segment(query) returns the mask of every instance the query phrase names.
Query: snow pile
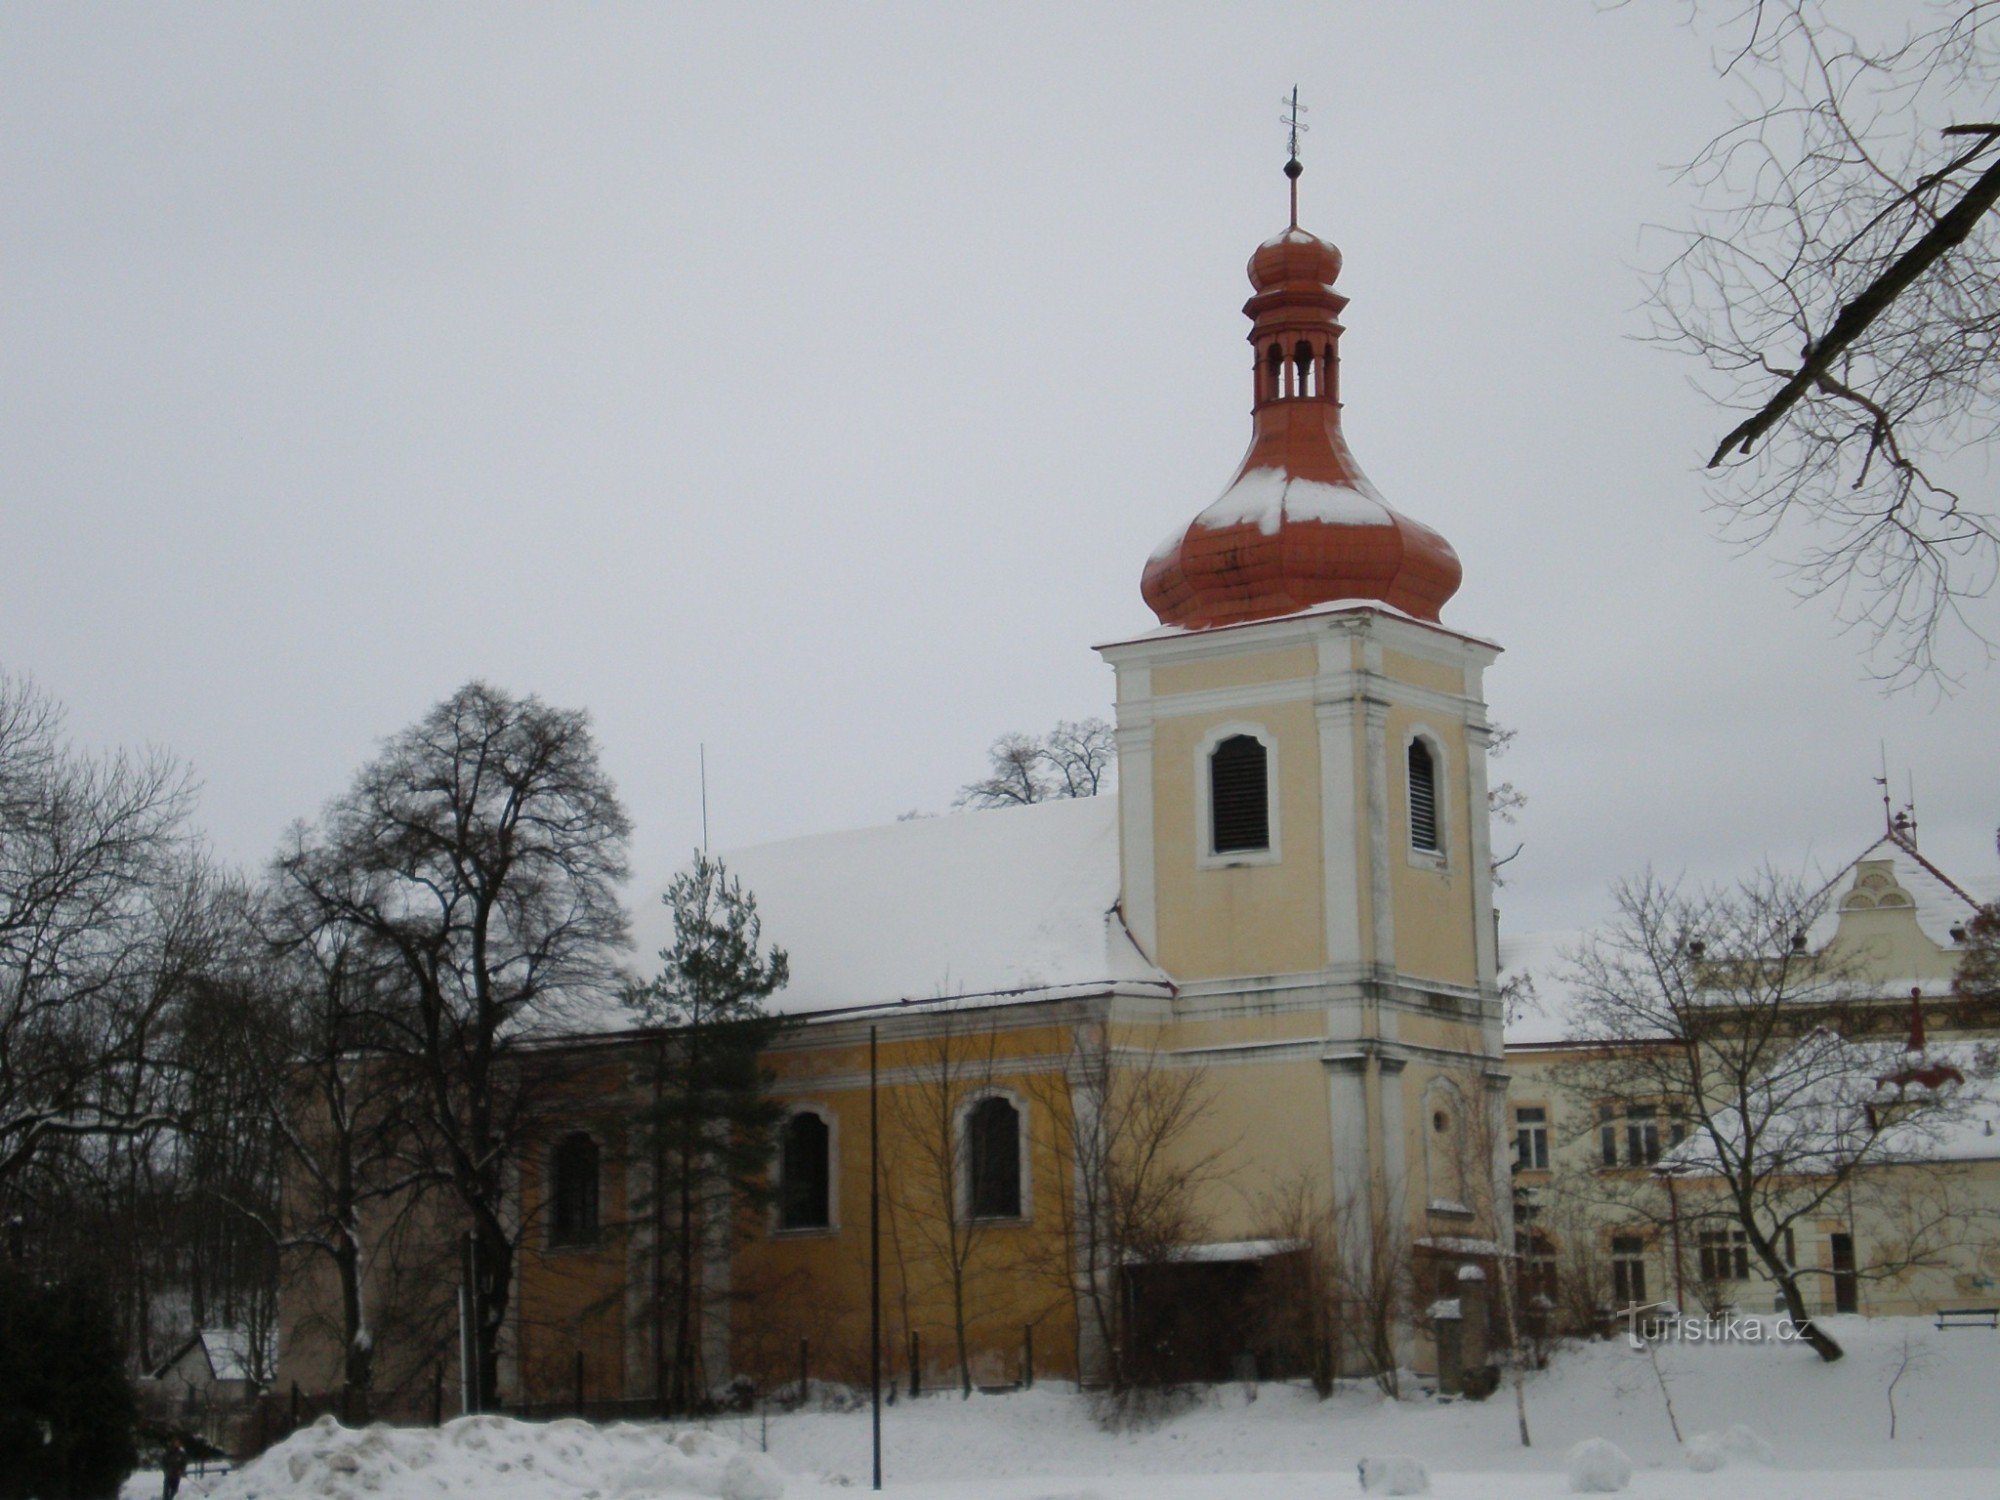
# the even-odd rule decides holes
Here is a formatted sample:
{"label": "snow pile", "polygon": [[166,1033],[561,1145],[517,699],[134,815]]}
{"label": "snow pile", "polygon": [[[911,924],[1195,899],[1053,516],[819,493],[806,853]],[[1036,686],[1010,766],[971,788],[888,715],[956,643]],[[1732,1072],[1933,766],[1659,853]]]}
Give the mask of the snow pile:
{"label": "snow pile", "polygon": [[1733,1463],[1752,1462],[1768,1466],[1776,1463],[1775,1451],[1756,1432],[1741,1424],[1737,1424],[1720,1433],[1709,1432],[1698,1434],[1687,1442],[1688,1465],[1697,1472],[1714,1472]]}
{"label": "snow pile", "polygon": [[1583,1494],[1607,1494],[1622,1491],[1629,1485],[1633,1472],[1632,1462],[1622,1449],[1602,1438],[1591,1438],[1578,1443],[1570,1449],[1566,1459],[1570,1491]]}
{"label": "snow pile", "polygon": [[397,1500],[585,1500],[653,1500],[657,1497],[699,1496],[717,1500],[780,1500],[786,1483],[773,1461],[711,1432],[625,1424],[601,1428],[576,1420],[534,1424],[490,1415],[460,1418],[439,1429],[344,1428],[328,1416],[294,1434],[212,1491],[211,1500],[355,1500],[392,1495]]}
{"label": "snow pile", "polygon": [[1363,1492],[1372,1495],[1401,1496],[1427,1494],[1430,1490],[1430,1477],[1425,1465],[1415,1458],[1405,1455],[1366,1456],[1359,1463],[1359,1475]]}

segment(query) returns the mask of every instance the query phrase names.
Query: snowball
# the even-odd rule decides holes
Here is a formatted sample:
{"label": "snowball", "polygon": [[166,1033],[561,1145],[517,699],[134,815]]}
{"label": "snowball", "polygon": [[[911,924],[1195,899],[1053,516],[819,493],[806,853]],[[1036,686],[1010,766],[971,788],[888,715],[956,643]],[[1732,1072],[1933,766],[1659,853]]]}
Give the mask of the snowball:
{"label": "snowball", "polygon": [[1776,1462],[1775,1452],[1761,1436],[1747,1426],[1736,1424],[1727,1429],[1721,1436],[1722,1446],[1732,1459],[1738,1461],[1750,1461],[1769,1466]]}
{"label": "snowball", "polygon": [[1415,1458],[1405,1455],[1365,1456],[1358,1467],[1363,1492],[1373,1495],[1397,1496],[1427,1494],[1430,1489],[1430,1478],[1425,1465]]}
{"label": "snowball", "polygon": [[1614,1493],[1624,1490],[1632,1479],[1633,1467],[1630,1458],[1615,1445],[1601,1438],[1591,1438],[1574,1445],[1567,1455],[1569,1486],[1572,1493]]}
{"label": "snowball", "polygon": [[1728,1458],[1719,1436],[1712,1433],[1701,1433],[1688,1440],[1686,1454],[1689,1467],[1697,1472],[1705,1473],[1717,1471],[1726,1466]]}
{"label": "snowball", "polygon": [[785,1481],[777,1465],[766,1454],[744,1451],[733,1455],[725,1466],[721,1483],[721,1500],[780,1500],[785,1490]]}

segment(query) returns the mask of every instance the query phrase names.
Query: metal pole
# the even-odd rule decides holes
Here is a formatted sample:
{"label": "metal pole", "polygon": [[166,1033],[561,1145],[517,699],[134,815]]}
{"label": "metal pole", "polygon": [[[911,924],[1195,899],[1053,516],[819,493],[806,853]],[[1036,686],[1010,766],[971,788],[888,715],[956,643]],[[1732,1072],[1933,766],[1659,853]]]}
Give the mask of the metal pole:
{"label": "metal pole", "polygon": [[870,1210],[871,1266],[870,1308],[871,1326],[872,1488],[879,1492],[882,1487],[881,1313],[880,1225],[879,1194],[878,1027],[871,1024],[869,1036],[870,1085],[869,1096],[870,1132]]}
{"label": "metal pole", "polygon": [[477,1262],[476,1232],[467,1230],[462,1247],[462,1282],[460,1294],[461,1411],[467,1415],[479,1411],[477,1316],[476,1278]]}

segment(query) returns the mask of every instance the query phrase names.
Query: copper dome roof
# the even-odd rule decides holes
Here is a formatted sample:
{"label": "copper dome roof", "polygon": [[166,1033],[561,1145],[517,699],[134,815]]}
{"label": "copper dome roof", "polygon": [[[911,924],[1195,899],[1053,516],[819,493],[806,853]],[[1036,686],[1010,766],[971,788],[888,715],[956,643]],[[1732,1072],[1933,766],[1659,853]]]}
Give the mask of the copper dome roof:
{"label": "copper dome roof", "polygon": [[1157,549],[1142,575],[1142,594],[1163,624],[1196,629],[1273,617],[1336,601],[1376,601],[1433,623],[1462,580],[1458,558],[1442,536],[1392,509],[1363,474],[1344,441],[1340,425],[1338,342],[1346,299],[1332,285],[1343,263],[1338,248],[1294,226],[1257,249],[1248,268],[1254,293],[1245,306],[1256,356],[1252,441],[1238,471],[1223,495]]}

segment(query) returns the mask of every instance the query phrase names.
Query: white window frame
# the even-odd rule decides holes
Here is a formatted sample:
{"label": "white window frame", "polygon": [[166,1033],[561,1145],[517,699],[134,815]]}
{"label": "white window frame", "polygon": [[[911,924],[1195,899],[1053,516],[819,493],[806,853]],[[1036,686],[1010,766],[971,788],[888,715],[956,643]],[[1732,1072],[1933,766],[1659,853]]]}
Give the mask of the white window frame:
{"label": "white window frame", "polygon": [[[1196,817],[1196,863],[1199,868],[1221,868],[1277,864],[1281,861],[1278,794],[1280,760],[1277,737],[1269,727],[1257,722],[1239,721],[1216,726],[1206,733],[1196,748],[1195,763]],[[1241,735],[1254,739],[1263,747],[1266,758],[1266,811],[1268,847],[1262,850],[1245,850],[1216,853],[1213,847],[1213,799],[1211,758],[1222,741]]]}
{"label": "white window frame", "polygon": [[[1030,1223],[1033,1213],[1029,1117],[1027,1102],[1015,1089],[997,1085],[977,1089],[960,1102],[954,1124],[957,1147],[956,1193],[959,1212],[965,1222],[988,1226],[1003,1226]],[[1003,1099],[1013,1107],[1017,1122],[1017,1157],[1019,1176],[1019,1215],[999,1217],[974,1216],[972,1209],[970,1118],[977,1106],[992,1098]]]}
{"label": "white window frame", "polygon": [[800,1101],[788,1105],[781,1125],[772,1171],[782,1194],[784,1149],[782,1132],[797,1115],[808,1114],[818,1117],[827,1128],[828,1219],[826,1226],[783,1226],[781,1197],[770,1205],[769,1228],[773,1237],[790,1238],[824,1237],[837,1235],[841,1228],[840,1199],[840,1126],[838,1114],[822,1102]]}
{"label": "white window frame", "polygon": [[[1549,1151],[1550,1123],[1548,1105],[1540,1102],[1524,1102],[1514,1105],[1516,1150],[1518,1164],[1522,1171],[1549,1171]],[[1521,1150],[1523,1133],[1528,1133],[1531,1142],[1539,1143],[1539,1150],[1523,1155]],[[1535,1110],[1541,1115],[1539,1120],[1523,1121],[1521,1115],[1524,1110]],[[1528,1156],[1540,1156],[1539,1164]]]}
{"label": "white window frame", "polygon": [[[1401,762],[1404,795],[1403,808],[1404,847],[1409,863],[1419,868],[1438,871],[1448,870],[1452,831],[1449,816],[1450,798],[1448,788],[1454,784],[1450,771],[1450,763],[1440,735],[1429,725],[1421,722],[1411,726],[1403,738]],[[1434,804],[1434,819],[1439,847],[1435,851],[1420,849],[1414,842],[1414,824],[1408,754],[1410,746],[1419,741],[1423,742],[1432,760]]]}

